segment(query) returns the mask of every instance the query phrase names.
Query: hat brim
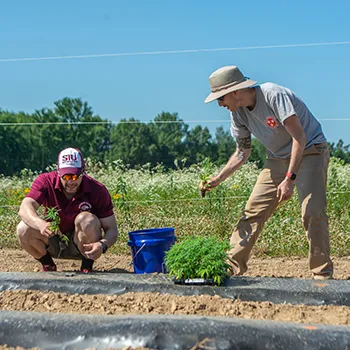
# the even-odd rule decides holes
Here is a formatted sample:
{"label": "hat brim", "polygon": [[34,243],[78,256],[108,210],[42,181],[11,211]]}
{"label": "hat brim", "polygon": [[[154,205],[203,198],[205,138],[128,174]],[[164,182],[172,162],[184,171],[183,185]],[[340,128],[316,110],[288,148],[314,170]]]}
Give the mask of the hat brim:
{"label": "hat brim", "polygon": [[59,175],[61,176],[69,174],[78,175],[80,175],[83,171],[83,169],[82,168],[68,167],[66,168],[60,168],[59,171]]}
{"label": "hat brim", "polygon": [[257,84],[257,81],[250,80],[248,79],[236,85],[230,87],[226,89],[223,89],[219,91],[210,93],[204,102],[207,103],[211,102],[229,93],[234,91],[239,90],[250,87]]}

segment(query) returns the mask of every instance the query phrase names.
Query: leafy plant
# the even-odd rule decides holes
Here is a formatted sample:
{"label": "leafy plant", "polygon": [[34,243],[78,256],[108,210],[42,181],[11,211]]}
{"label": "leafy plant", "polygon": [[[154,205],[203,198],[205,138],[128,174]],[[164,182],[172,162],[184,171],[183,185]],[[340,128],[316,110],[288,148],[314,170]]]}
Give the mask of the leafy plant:
{"label": "leafy plant", "polygon": [[117,183],[114,191],[113,198],[114,202],[119,209],[124,211],[127,212],[131,209],[130,208],[128,204],[127,197],[128,193],[127,192],[127,185],[122,176],[117,177]]}
{"label": "leafy plant", "polygon": [[51,208],[47,208],[45,219],[49,220],[51,222],[50,225],[50,230],[54,232],[62,242],[64,242],[67,246],[69,243],[69,238],[64,234],[60,232],[59,227],[60,221],[59,210],[55,207]]}
{"label": "leafy plant", "polygon": [[[209,186],[209,185],[207,182],[210,180],[214,170],[214,166],[210,159],[211,158],[205,158],[201,163],[202,168],[200,173],[199,176],[201,181],[204,182],[204,186],[205,188]],[[201,196],[204,197],[205,197],[206,191],[202,190],[201,192]]]}
{"label": "leafy plant", "polygon": [[226,262],[227,256],[226,252],[230,247],[229,242],[221,242],[215,237],[206,238],[202,237],[197,237],[195,238],[186,238],[180,243],[174,245],[166,254],[165,259],[165,263],[170,276],[174,276],[177,280],[182,280],[200,278],[207,280],[211,280],[218,285],[221,285],[224,281],[227,275],[227,270],[229,266]]}

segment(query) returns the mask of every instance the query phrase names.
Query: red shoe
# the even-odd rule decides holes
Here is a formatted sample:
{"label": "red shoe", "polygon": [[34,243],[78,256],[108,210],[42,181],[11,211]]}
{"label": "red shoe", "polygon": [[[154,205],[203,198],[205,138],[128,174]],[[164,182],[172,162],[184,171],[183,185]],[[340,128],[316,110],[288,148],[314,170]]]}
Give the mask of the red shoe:
{"label": "red shoe", "polygon": [[92,272],[94,270],[90,269],[82,268],[80,270],[81,273],[87,274]]}
{"label": "red shoe", "polygon": [[42,271],[45,272],[53,271],[57,271],[57,266],[55,265],[42,265]]}

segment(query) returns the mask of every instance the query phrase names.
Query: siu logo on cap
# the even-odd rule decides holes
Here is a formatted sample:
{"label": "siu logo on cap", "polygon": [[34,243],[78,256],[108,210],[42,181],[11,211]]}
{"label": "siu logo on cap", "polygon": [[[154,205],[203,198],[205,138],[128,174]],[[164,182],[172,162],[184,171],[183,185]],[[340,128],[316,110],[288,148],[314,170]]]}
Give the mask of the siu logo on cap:
{"label": "siu logo on cap", "polygon": [[80,202],[78,209],[79,207],[80,212],[86,211],[91,212],[92,207],[90,203],[88,202],[82,202],[81,204]]}
{"label": "siu logo on cap", "polygon": [[75,154],[66,154],[62,155],[62,163],[68,163],[66,162],[73,163],[78,161],[78,158],[77,153],[73,153]]}
{"label": "siu logo on cap", "polygon": [[277,126],[277,121],[275,116],[274,115],[270,115],[265,118],[265,122],[267,126],[273,129],[274,128]]}

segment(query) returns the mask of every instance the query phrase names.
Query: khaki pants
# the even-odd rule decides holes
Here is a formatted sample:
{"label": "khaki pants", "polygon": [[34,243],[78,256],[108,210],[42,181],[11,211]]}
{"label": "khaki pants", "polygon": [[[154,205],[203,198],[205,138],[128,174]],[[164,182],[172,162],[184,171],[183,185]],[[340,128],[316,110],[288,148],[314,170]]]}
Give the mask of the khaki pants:
{"label": "khaki pants", "polygon": [[62,259],[82,260],[83,256],[79,250],[74,242],[73,238],[73,234],[67,234],[68,238],[69,236],[69,241],[68,245],[61,241],[57,235],[50,238],[49,239],[49,244],[47,248],[47,250],[53,258]]}
{"label": "khaki pants", "polygon": [[[309,264],[311,272],[315,275],[333,275],[333,265],[330,256],[330,250],[328,224],[328,218],[326,214],[326,208],[327,204],[326,193],[327,171],[330,157],[327,143],[311,146],[305,150],[295,183],[298,192],[301,208],[303,225],[306,231],[309,244]],[[246,271],[250,253],[266,221],[278,206],[277,187],[284,180],[289,164],[289,159],[268,158],[265,163],[265,167],[258,177],[257,182],[246,205],[243,217],[239,221],[230,239],[231,249],[229,253],[229,258],[233,265],[235,274],[240,275]]]}

